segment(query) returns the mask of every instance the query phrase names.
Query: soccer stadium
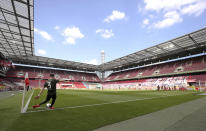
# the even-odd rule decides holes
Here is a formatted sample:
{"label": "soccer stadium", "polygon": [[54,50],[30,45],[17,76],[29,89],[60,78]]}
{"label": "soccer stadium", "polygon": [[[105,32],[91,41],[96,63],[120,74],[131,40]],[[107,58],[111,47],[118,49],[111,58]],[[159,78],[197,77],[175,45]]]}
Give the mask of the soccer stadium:
{"label": "soccer stadium", "polygon": [[[107,60],[107,52],[103,50],[99,52],[101,62],[98,64],[93,64],[86,62],[78,62],[74,60],[69,60],[38,55],[35,50],[37,46],[35,31],[38,33],[39,29],[35,29],[35,23],[38,19],[34,19],[34,13],[37,7],[38,0],[1,0],[0,3],[0,131],[88,131],[92,130],[97,131],[204,131],[206,119],[206,49],[206,28],[204,27],[183,34],[171,39],[158,43],[151,41],[149,42],[155,44],[140,49],[135,52],[111,60]],[[56,94],[55,98],[50,99],[41,105],[41,102],[48,98],[49,88],[45,83],[51,80],[59,81],[54,86]],[[108,17],[105,21],[109,23],[115,19],[115,17]],[[95,32],[98,33],[103,31],[101,30]],[[88,56],[82,53],[81,56]],[[74,36],[74,40],[79,39]]]}

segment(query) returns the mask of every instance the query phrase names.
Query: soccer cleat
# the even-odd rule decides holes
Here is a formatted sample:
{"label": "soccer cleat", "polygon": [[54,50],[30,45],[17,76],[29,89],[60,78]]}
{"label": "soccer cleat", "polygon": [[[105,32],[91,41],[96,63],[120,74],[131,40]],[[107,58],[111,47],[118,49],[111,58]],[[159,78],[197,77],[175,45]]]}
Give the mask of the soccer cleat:
{"label": "soccer cleat", "polygon": [[56,108],[52,107],[49,107],[49,109],[53,109],[52,110]]}
{"label": "soccer cleat", "polygon": [[34,105],[31,107],[35,108],[40,107],[40,105]]}

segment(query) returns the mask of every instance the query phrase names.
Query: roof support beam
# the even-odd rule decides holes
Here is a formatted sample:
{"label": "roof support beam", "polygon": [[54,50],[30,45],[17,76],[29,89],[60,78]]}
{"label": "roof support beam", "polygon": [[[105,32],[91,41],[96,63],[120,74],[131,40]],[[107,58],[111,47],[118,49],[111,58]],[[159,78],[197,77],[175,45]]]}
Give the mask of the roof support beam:
{"label": "roof support beam", "polygon": [[183,49],[181,50],[186,50],[184,48],[178,45],[172,41],[169,41],[178,48]]}
{"label": "roof support beam", "polygon": [[[2,10],[3,9],[0,9],[2,12],[2,14],[6,22],[7,27],[8,26],[9,30],[10,34],[11,32],[11,30],[9,25],[8,25],[8,21],[7,21],[5,16]],[[21,54],[19,49],[18,45],[14,42],[18,50],[19,54]],[[7,43],[10,45],[10,43],[8,43],[8,39],[6,38]],[[11,34],[11,35],[14,41],[14,36]],[[13,49],[12,47],[11,49]],[[2,32],[2,34],[3,34],[3,33]]]}
{"label": "roof support beam", "polygon": [[[4,12],[11,15],[14,15],[14,13],[6,9],[0,7],[1,10],[2,8],[3,12]],[[30,20],[28,18],[22,15],[18,14],[16,14],[17,16],[25,19]],[[12,1],[13,0],[11,0],[11,1]]]}
{"label": "roof support beam", "polygon": [[187,36],[195,43],[196,47],[200,48],[199,47],[199,46],[197,42],[192,38],[190,34]]}
{"label": "roof support beam", "polygon": [[[0,23],[10,25],[8,26],[18,27],[16,24],[9,22],[5,20],[0,19]],[[22,26],[19,25],[20,28],[24,29],[29,30],[29,28]]]}
{"label": "roof support beam", "polygon": [[186,51],[186,52],[188,51],[184,48],[180,46],[172,41],[170,41],[171,43],[181,50]]}
{"label": "roof support beam", "polygon": [[19,24],[19,21],[17,17],[16,9],[14,3],[14,1],[12,0],[11,1],[14,12],[17,24],[17,25],[19,29],[20,34],[24,48],[25,55],[27,56],[26,48],[25,47],[22,34]]}
{"label": "roof support beam", "polygon": [[[16,54],[8,41],[3,33],[1,29],[0,30],[0,31],[2,34],[4,38],[8,44],[14,54],[15,56]],[[6,51],[7,49],[3,46],[4,45],[0,42],[4,48]],[[7,52],[8,52],[8,51],[7,50]]]}
{"label": "roof support beam", "polygon": [[4,49],[8,54],[9,55],[10,55],[8,51],[6,49],[1,42],[0,43]]}
{"label": "roof support beam", "polygon": [[[12,40],[16,42],[17,40],[17,42],[21,42],[21,40],[17,39],[13,38],[15,39],[7,37],[7,40]],[[23,41],[26,43],[30,43],[31,42]],[[26,46],[24,46],[30,48],[32,47]],[[1,36],[0,38],[2,38]],[[1,30],[1,29],[0,28],[0,30]]]}
{"label": "roof support beam", "polygon": [[[14,32],[13,31],[9,32],[9,31],[5,29],[0,27],[0,28],[3,32],[10,33],[16,35],[20,35],[20,33]],[[21,36],[28,37],[29,37],[29,36],[21,34],[23,35]],[[32,36],[32,38],[33,38],[33,37]]]}
{"label": "roof support beam", "polygon": [[30,36],[31,48],[30,48],[33,56],[34,54],[33,50],[33,46],[32,43],[33,45],[32,40],[32,32],[31,27],[32,29],[31,25],[31,21],[30,10],[30,5],[29,4],[30,0],[27,0],[28,13],[29,23],[29,28]]}

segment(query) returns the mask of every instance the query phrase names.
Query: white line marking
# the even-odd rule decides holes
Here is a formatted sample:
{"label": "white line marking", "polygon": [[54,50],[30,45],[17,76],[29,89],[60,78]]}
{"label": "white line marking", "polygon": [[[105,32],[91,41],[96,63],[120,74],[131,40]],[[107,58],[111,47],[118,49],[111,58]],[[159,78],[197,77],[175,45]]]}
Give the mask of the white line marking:
{"label": "white line marking", "polygon": [[[158,98],[162,98],[170,96],[175,96],[182,95],[184,94],[180,94],[176,95],[171,95],[158,97],[154,97],[146,98],[138,99],[123,101],[110,102],[106,103],[94,104],[87,105],[75,106],[71,107],[71,106],[68,107],[56,108],[53,110],[48,109],[44,110],[29,111],[25,112],[26,113],[40,112],[51,111],[60,110],[69,109],[80,108],[85,107],[98,106],[112,104],[123,103],[135,101],[144,100],[153,99]],[[191,94],[189,93],[184,93],[187,94]]]}
{"label": "white line marking", "polygon": [[34,91],[35,90],[33,90],[31,95],[28,100],[24,108],[23,109],[22,113],[26,113],[26,112],[28,108],[28,106],[33,95]]}

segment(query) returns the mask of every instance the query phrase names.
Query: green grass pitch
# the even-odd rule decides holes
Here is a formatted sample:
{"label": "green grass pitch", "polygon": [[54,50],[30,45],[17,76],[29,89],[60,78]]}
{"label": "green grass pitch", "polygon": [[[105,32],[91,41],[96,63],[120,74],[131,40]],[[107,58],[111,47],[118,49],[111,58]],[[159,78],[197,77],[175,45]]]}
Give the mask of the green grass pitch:
{"label": "green grass pitch", "polygon": [[0,131],[48,131],[46,130],[53,131],[86,131],[94,129],[110,124],[125,120],[153,112],[172,106],[196,99],[203,97],[194,92],[190,91],[184,91],[186,92],[178,91],[113,91],[99,91],[77,90],[57,90],[57,99],[55,105],[55,110],[50,110],[46,109],[44,105],[37,109],[32,109],[31,106],[35,104],[39,103],[45,99],[46,95],[46,90],[39,100],[34,99],[34,97],[40,90],[35,90],[34,94],[30,103],[27,113],[22,114],[20,113],[21,103],[22,94],[18,93],[14,95],[10,96],[4,93],[0,93]]}

